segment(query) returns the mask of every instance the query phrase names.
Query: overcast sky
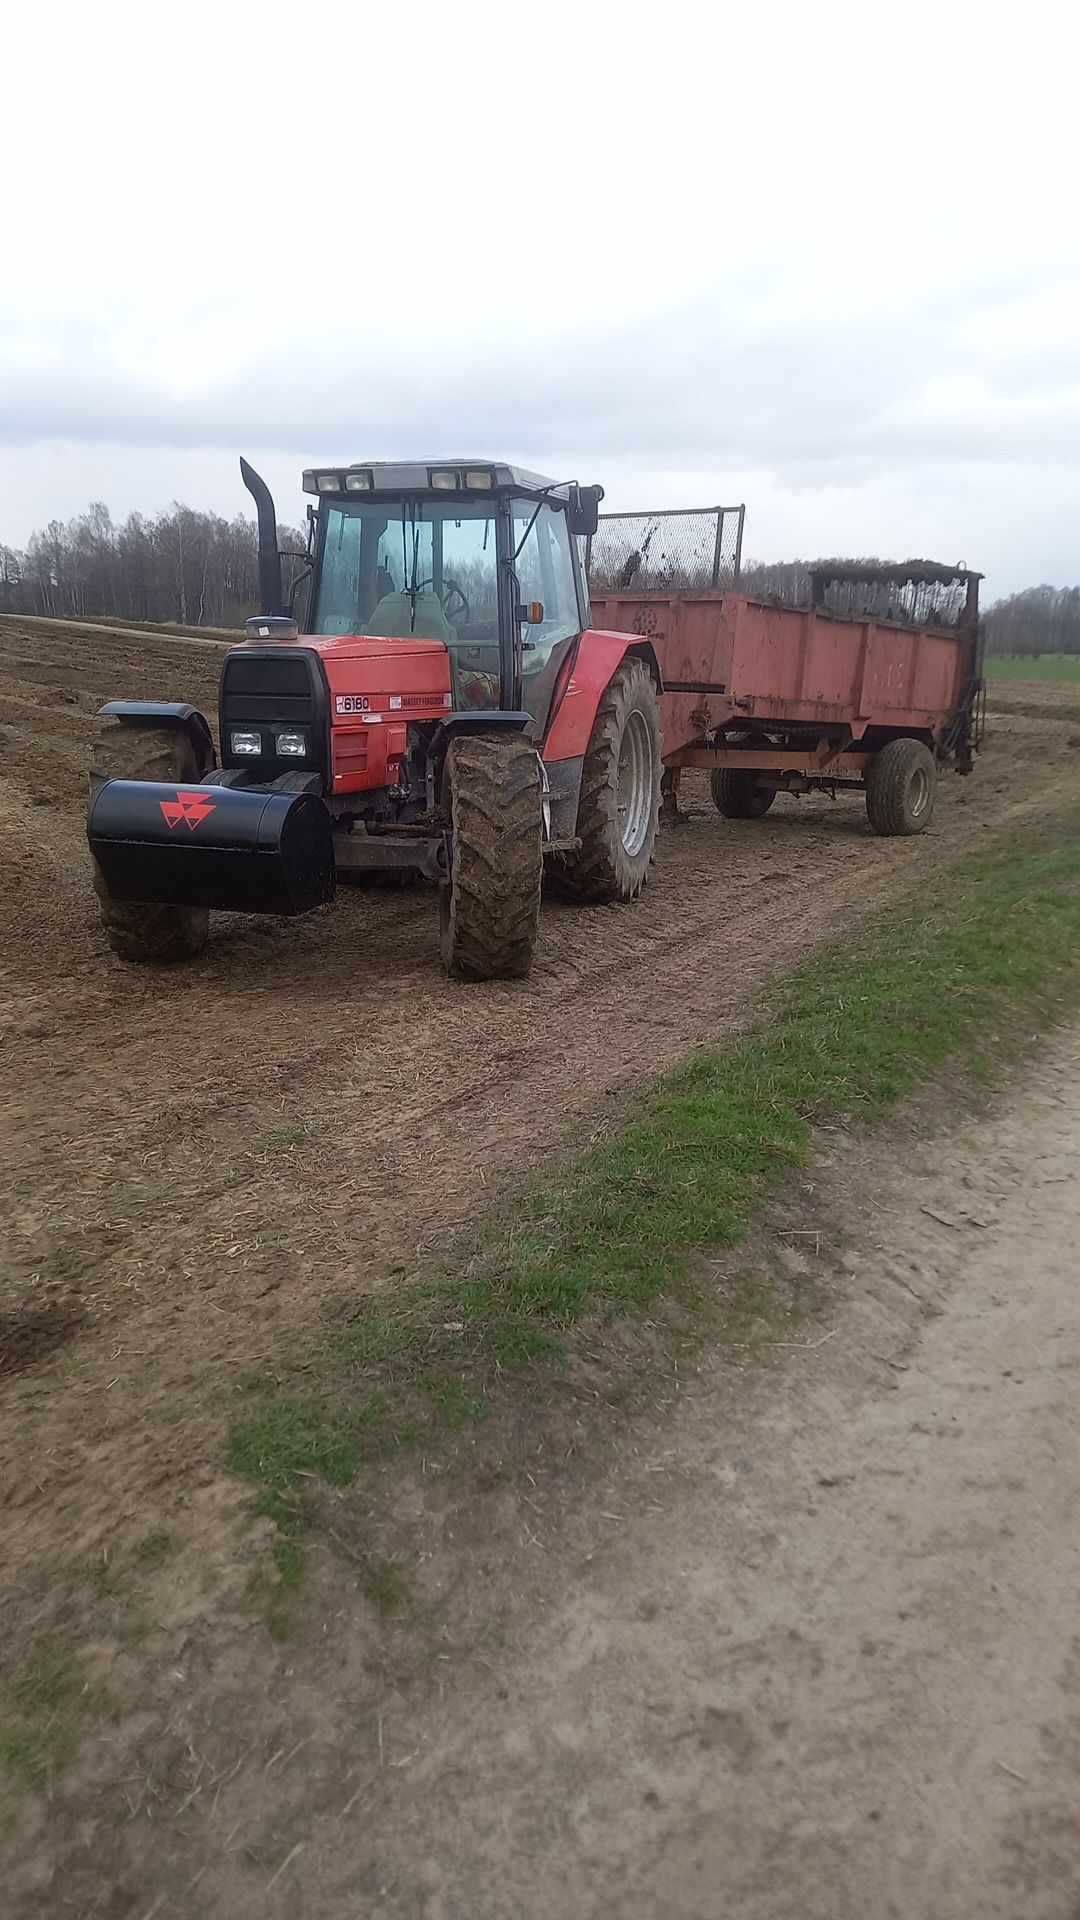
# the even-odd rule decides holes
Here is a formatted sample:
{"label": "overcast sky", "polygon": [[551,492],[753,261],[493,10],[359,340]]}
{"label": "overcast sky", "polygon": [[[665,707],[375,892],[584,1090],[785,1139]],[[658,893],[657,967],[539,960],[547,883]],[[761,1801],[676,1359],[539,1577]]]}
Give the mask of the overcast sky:
{"label": "overcast sky", "polygon": [[1076,8],[1065,5],[741,6],[736,14],[716,5],[412,3],[81,5],[22,10],[6,24],[0,147],[6,201],[0,279],[0,541],[20,546],[34,527],[103,499],[117,517],[181,500],[230,515],[250,507],[236,468],[242,451],[267,473],[284,521],[301,518],[300,466],[323,460],[458,453],[512,457],[556,476],[603,482],[611,509],[746,501],[748,555],[921,554],[984,568],[995,593],[1038,581],[1080,582],[1080,241]]}

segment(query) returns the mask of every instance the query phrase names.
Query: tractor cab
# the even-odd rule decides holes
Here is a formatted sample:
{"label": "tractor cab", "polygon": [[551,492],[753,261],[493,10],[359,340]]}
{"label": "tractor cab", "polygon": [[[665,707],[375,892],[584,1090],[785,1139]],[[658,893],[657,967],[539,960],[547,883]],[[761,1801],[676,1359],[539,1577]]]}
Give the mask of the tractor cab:
{"label": "tractor cab", "polygon": [[453,710],[526,711],[533,731],[543,734],[560,665],[588,621],[588,599],[577,539],[594,529],[601,489],[556,483],[508,465],[463,461],[454,464],[382,463],[306,470],[303,487],[319,500],[313,523],[305,630],[315,639],[368,638],[401,643],[440,641],[448,652]]}

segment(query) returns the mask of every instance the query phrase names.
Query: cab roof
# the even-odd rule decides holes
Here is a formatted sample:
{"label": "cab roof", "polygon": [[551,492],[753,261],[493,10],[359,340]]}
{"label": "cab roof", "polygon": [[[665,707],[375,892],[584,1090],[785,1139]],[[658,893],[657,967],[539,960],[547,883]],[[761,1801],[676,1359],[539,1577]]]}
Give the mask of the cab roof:
{"label": "cab roof", "polygon": [[[540,474],[491,459],[450,457],[415,461],[370,461],[345,464],[333,462],[303,470],[303,490],[318,496],[341,494],[461,492],[480,495],[499,489],[514,487],[530,493],[550,492],[556,498],[568,496],[569,483],[557,483]],[[444,477],[440,483],[433,480],[433,475],[456,477],[457,485],[452,487]],[[486,477],[477,484],[480,474]],[[324,484],[331,479],[336,485]]]}

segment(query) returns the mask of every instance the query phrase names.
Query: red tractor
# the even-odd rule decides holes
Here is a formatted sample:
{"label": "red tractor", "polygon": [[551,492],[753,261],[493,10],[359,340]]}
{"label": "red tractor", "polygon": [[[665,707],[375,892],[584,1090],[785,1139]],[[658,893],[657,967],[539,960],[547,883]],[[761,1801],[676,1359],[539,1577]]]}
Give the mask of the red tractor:
{"label": "red tractor", "polygon": [[337,873],[420,873],[439,886],[442,959],[450,973],[473,979],[527,974],[537,935],[545,858],[565,891],[582,900],[630,900],[642,890],[652,860],[661,793],[660,671],[649,639],[592,631],[578,539],[595,532],[602,489],[555,483],[500,463],[465,461],[315,468],[303,476],[312,495],[306,633],[284,603],[274,504],[263,480],[243,461],[242,474],[258,508],[260,595],[265,611],[224,659],[219,698],[220,767],[206,719],[187,704],[117,701],[102,709],[92,765],[88,833],[102,913],[112,948],[127,960],[176,960],[202,950],[211,908],[295,915],[332,900]]}

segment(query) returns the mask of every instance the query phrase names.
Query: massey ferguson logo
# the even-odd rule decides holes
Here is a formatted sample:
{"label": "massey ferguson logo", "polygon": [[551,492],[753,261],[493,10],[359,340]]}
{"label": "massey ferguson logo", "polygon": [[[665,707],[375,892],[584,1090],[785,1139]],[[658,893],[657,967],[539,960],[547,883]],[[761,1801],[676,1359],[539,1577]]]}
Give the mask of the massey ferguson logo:
{"label": "massey ferguson logo", "polygon": [[179,790],[174,800],[160,802],[160,809],[171,831],[184,822],[192,833],[216,810],[215,805],[207,799],[204,793]]}

